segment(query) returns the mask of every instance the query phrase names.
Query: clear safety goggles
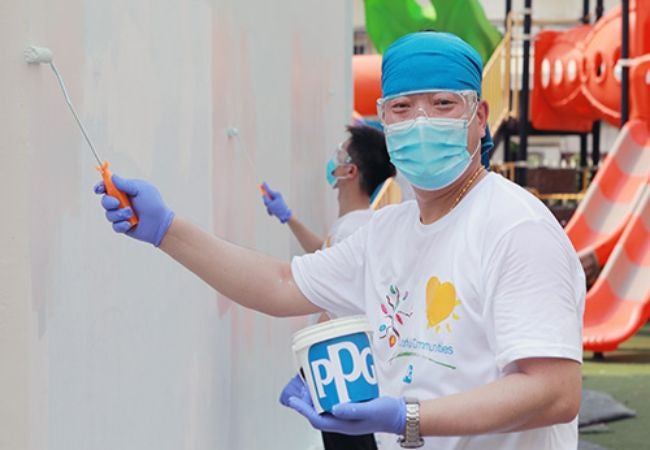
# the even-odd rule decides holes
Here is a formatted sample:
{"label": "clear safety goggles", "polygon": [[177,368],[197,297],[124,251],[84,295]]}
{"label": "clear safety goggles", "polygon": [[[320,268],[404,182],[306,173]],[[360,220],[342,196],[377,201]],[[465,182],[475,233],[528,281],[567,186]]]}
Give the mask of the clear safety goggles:
{"label": "clear safety goggles", "polygon": [[431,118],[460,119],[468,120],[473,116],[478,104],[478,95],[476,91],[470,90],[457,91],[443,90],[427,90],[402,93],[394,96],[383,98],[377,100],[377,108],[378,116],[384,124],[387,118],[393,123],[414,119],[419,116]]}
{"label": "clear safety goggles", "polygon": [[336,163],[337,166],[344,165],[352,163],[352,159],[345,149],[345,144],[348,140],[346,139],[338,144],[332,155],[331,160]]}

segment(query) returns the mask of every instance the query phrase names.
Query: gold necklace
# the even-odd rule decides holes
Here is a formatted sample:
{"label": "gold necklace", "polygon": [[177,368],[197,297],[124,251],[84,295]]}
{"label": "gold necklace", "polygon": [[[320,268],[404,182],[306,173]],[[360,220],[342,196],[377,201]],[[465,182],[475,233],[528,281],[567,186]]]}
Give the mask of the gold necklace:
{"label": "gold necklace", "polygon": [[482,172],[483,166],[479,166],[471,177],[465,184],[459,193],[449,211],[453,210],[458,204],[468,190],[481,172]]}

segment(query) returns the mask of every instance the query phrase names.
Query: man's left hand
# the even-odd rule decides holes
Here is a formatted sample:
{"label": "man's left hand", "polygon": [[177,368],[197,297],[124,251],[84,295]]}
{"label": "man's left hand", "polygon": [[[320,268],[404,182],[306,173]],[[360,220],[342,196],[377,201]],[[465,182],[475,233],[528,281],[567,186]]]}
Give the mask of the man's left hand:
{"label": "man's left hand", "polygon": [[386,432],[400,435],[404,433],[406,418],[406,408],[404,399],[384,396],[366,402],[354,403],[342,403],[334,406],[331,413],[318,414],[315,409],[307,387],[300,377],[296,376],[285,386],[279,401],[286,406],[295,410],[307,418],[313,427],[323,431],[334,432],[351,435],[360,435],[378,432]]}

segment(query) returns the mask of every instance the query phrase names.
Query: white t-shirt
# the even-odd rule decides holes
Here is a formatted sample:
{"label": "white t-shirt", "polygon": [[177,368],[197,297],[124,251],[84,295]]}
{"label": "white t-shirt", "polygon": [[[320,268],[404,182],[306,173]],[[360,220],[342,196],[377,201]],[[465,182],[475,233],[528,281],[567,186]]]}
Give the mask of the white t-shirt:
{"label": "white t-shirt", "polygon": [[[326,249],[342,241],[360,228],[368,223],[375,211],[371,209],[352,210],[338,218],[332,225],[328,234],[322,245],[322,250]],[[321,313],[310,315],[309,324],[312,325],[318,323],[321,319]],[[332,312],[324,312],[331,320],[340,316]]]}
{"label": "white t-shirt", "polygon": [[333,224],[323,244],[323,249],[328,248],[340,242],[368,223],[371,218],[374,211],[370,209],[352,210],[351,211],[338,218]]}
{"label": "white t-shirt", "polygon": [[396,172],[395,179],[400,187],[401,193],[401,201],[403,202],[415,199],[415,193],[412,186],[406,177],[398,170]]}
{"label": "white t-shirt", "polygon": [[[492,382],[517,369],[512,363],[522,358],[556,357],[582,361],[582,320],[585,292],[584,275],[575,251],[562,229],[546,207],[523,189],[496,174],[489,174],[448,214],[431,225],[420,223],[418,206],[413,200],[376,211],[369,224],[332,248],[292,259],[292,274],[303,294],[316,305],[337,315],[366,314],[373,329],[373,352],[382,395],[415,397],[421,400],[446,396]],[[575,449],[577,445],[577,420],[569,423],[522,432],[462,437],[427,437],[424,449],[527,449]],[[381,436],[381,449],[399,449],[395,436]]]}

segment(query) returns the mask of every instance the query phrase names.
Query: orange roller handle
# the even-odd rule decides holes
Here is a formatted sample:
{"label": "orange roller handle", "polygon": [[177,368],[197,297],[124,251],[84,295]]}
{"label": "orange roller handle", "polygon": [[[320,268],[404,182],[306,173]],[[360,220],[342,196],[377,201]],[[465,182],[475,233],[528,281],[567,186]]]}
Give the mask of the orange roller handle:
{"label": "orange roller handle", "polygon": [[106,190],[107,194],[116,198],[119,200],[120,208],[130,207],[133,212],[133,216],[127,220],[132,226],[136,226],[139,222],[128,196],[123,192],[116,188],[112,180],[112,174],[108,166],[108,161],[104,161],[102,165],[95,167],[101,174]]}
{"label": "orange roller handle", "polygon": [[265,188],[263,184],[260,184],[259,187],[263,195],[269,198],[270,199],[272,198]]}

